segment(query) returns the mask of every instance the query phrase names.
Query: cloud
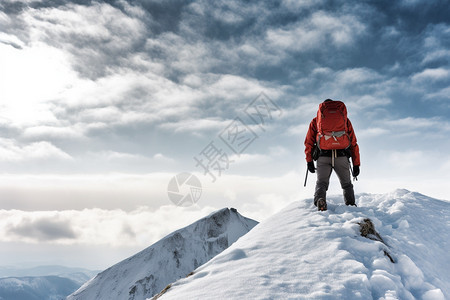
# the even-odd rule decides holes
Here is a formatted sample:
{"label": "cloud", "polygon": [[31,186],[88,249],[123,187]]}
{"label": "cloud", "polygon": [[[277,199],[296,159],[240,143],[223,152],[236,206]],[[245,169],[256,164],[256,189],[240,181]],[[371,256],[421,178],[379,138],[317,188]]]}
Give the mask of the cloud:
{"label": "cloud", "polygon": [[27,139],[39,139],[43,140],[54,139],[78,139],[83,137],[83,130],[77,128],[77,126],[70,127],[68,126],[64,127],[56,126],[48,126],[42,125],[40,126],[34,126],[25,128],[22,133],[22,136]]}
{"label": "cloud", "polygon": [[417,7],[427,8],[431,5],[433,5],[440,1],[433,0],[429,1],[419,0],[401,0],[400,2],[399,0],[399,5],[402,6],[409,8],[419,8]]}
{"label": "cloud", "polygon": [[388,161],[391,163],[394,168],[414,168],[414,170],[417,165],[417,162],[423,160],[424,157],[426,157],[425,153],[421,151],[394,151],[389,154]]}
{"label": "cloud", "polygon": [[[309,127],[309,124],[303,123],[304,124],[300,124],[289,127],[284,134],[291,136],[302,136],[306,135],[306,133]],[[315,115],[311,114],[311,119],[314,117],[314,116]]]}
{"label": "cloud", "polygon": [[85,160],[92,161],[97,161],[97,167],[104,163],[117,166],[123,164],[130,166],[131,165],[163,165],[167,166],[170,165],[174,165],[176,161],[172,158],[168,156],[161,153],[156,153],[152,156],[137,153],[121,152],[109,150],[94,152],[89,152],[87,157],[85,157]]}
{"label": "cloud", "polygon": [[347,69],[335,73],[337,84],[349,85],[353,85],[357,84],[378,82],[382,80],[382,76],[375,71],[367,68],[353,68]]}
{"label": "cloud", "polygon": [[[23,47],[23,42],[15,36],[14,35],[10,35],[2,32],[0,34],[0,43],[11,46],[18,49],[22,49]],[[1,13],[0,15],[0,19],[2,17]]]}
{"label": "cloud", "polygon": [[389,130],[388,130],[384,128],[368,128],[366,129],[358,130],[358,139],[371,138],[382,136],[389,134]]}
{"label": "cloud", "polygon": [[167,205],[151,211],[148,207],[141,207],[132,211],[95,209],[30,212],[18,210],[0,210],[1,221],[0,239],[4,242],[48,243],[70,245],[107,245],[115,247],[126,245],[130,247],[138,246],[145,247],[158,240],[167,234],[207,215],[212,211],[212,207],[196,208],[183,208],[171,205]]}
{"label": "cloud", "polygon": [[[5,196],[0,199],[0,207],[11,210],[56,210],[60,211],[69,210],[78,210],[81,217],[83,209],[120,210],[127,213],[138,210],[143,207],[150,211],[157,211],[160,207],[169,206],[165,209],[170,210],[170,202],[167,192],[169,182],[173,176],[180,172],[190,170],[178,170],[178,172],[138,174],[103,173],[95,174],[36,174],[5,174],[0,176],[0,193]],[[237,171],[239,166],[232,165],[218,177],[216,182],[212,183],[212,179],[199,168],[195,168],[194,162],[191,157],[192,164],[190,172],[197,176],[201,182],[204,190],[198,207],[191,207],[195,210],[210,207],[219,209],[225,206],[232,206],[240,209],[246,201],[253,201],[259,194],[278,193],[286,198],[295,197],[299,192],[297,174],[293,173],[284,174],[277,176],[274,172],[281,173],[270,165],[265,164],[265,170],[260,172],[261,176],[250,175],[242,177]],[[224,190],[231,190],[237,195],[234,202],[224,202],[223,194]],[[253,164],[251,155],[245,155],[243,159],[244,171],[249,172],[248,165]],[[279,150],[271,150],[278,152],[280,156],[285,155]],[[256,156],[256,164],[261,162]],[[265,217],[271,215],[267,210]],[[267,158],[261,157],[265,163]],[[87,219],[92,217],[86,214]],[[77,234],[76,228],[72,226]]]}
{"label": "cloud", "polygon": [[[274,89],[267,87],[257,81],[237,76],[225,75],[213,75],[191,74],[181,83],[177,84],[163,77],[153,74],[126,73],[114,75],[102,78],[96,81],[86,80],[80,80],[61,95],[66,101],[52,101],[52,111],[62,122],[71,124],[72,130],[88,136],[91,130],[100,131],[111,131],[118,127],[131,127],[148,125],[175,132],[190,132],[196,135],[199,131],[222,129],[229,118],[233,118],[240,112],[262,91],[275,96],[280,93]],[[38,129],[29,129],[25,131],[28,136]]]}
{"label": "cloud", "polygon": [[101,130],[114,130],[118,125],[123,127],[144,124],[157,124],[175,118],[190,118],[197,114],[195,103],[198,92],[186,86],[178,85],[162,77],[151,74],[127,73],[105,77],[96,81],[86,80],[75,81],[73,86],[60,95],[65,101],[57,100],[52,102],[52,111],[58,118],[69,124],[73,130],[89,135],[90,129]]}
{"label": "cloud", "polygon": [[[346,103],[358,136],[368,143],[379,140],[392,142],[388,147],[381,142],[375,147],[362,145],[362,149],[397,148],[419,149],[423,147],[407,137],[425,135],[426,140],[448,132],[447,116],[449,27],[446,22],[446,6],[435,1],[431,6],[423,2],[424,11],[386,1],[374,3],[358,3],[319,1],[283,1],[278,5],[233,1],[223,2],[197,1],[192,2],[166,1],[117,1],[108,3],[77,1],[58,1],[24,2],[16,7],[1,3],[0,23],[5,30],[0,36],[0,58],[4,72],[0,84],[6,100],[0,116],[3,139],[0,149],[13,165],[10,170],[27,172],[29,159],[40,161],[39,169],[46,171],[45,152],[59,163],[52,171],[84,173],[171,171],[192,167],[192,157],[235,117],[242,113],[242,109],[263,90],[283,108],[283,115],[265,134],[270,143],[294,150],[272,165],[271,171],[286,172],[296,167],[293,163],[309,122],[316,112],[318,103],[327,98],[341,99]],[[253,165],[259,160],[271,165],[272,159],[264,160],[268,151],[263,146],[246,154],[246,167],[235,172],[262,174],[268,171]],[[133,189],[127,187],[126,192],[86,196],[111,198],[114,206]],[[61,162],[70,162],[69,156],[75,157],[76,164],[64,167]],[[143,185],[139,185],[139,202],[143,201]],[[102,189],[109,185],[100,183]]]}
{"label": "cloud", "polygon": [[[300,19],[293,19],[280,27],[279,21],[270,19],[270,14],[291,14],[292,3],[288,2],[273,12],[265,6],[249,5],[242,6],[238,1],[224,5],[195,3],[191,5],[173,4],[174,7],[163,12],[158,9],[167,4],[144,4],[135,6],[124,3],[115,6],[107,4],[80,5],[72,4],[44,9],[33,8],[22,12],[22,20],[30,25],[30,38],[55,47],[61,47],[73,62],[72,66],[97,69],[90,72],[77,70],[80,75],[89,78],[78,78],[58,94],[58,99],[52,102],[51,112],[59,120],[69,121],[71,128],[53,130],[47,134],[55,136],[57,131],[82,131],[83,136],[95,130],[97,137],[101,131],[115,131],[119,128],[138,126],[143,123],[175,131],[204,128],[221,126],[210,120],[234,118],[238,103],[252,98],[261,91],[269,92],[273,95],[292,97],[291,91],[287,94],[280,92],[277,84],[257,79],[263,73],[249,70],[269,64],[274,67],[281,62],[272,59],[278,57],[290,58],[292,54],[263,40],[271,33],[285,31],[293,48],[298,41],[296,30],[303,30],[305,35],[319,42],[307,44],[314,48],[321,47],[323,43],[338,47],[351,44],[366,34],[366,26],[355,14],[327,11],[326,7],[316,12],[307,11],[313,3],[309,2],[297,3],[295,9],[303,11],[307,17]],[[343,83],[342,90],[363,82],[367,84],[379,80],[380,75],[367,68],[353,68],[337,74],[341,80],[334,85],[335,89]],[[192,30],[199,22],[227,24],[218,29],[218,34],[209,39],[208,32]],[[231,25],[232,33],[246,38],[238,39],[220,38],[220,32],[226,33]],[[43,127],[26,130],[26,136],[43,136],[38,131],[44,131]],[[166,24],[161,20],[168,14],[175,19]],[[93,22],[91,17],[99,13],[103,16]],[[102,56],[93,63],[90,56]],[[160,26],[168,26],[159,32]],[[381,96],[373,99],[389,99]],[[246,64],[241,63],[242,59],[246,59]],[[268,17],[272,22],[265,22]],[[324,96],[330,91],[323,91]]]}
{"label": "cloud", "polygon": [[449,122],[436,117],[432,118],[421,118],[407,117],[401,119],[386,121],[387,125],[392,128],[392,127],[403,131],[414,130],[420,129],[424,130],[432,128],[447,131],[450,129],[450,125]]}
{"label": "cloud", "polygon": [[[178,169],[175,164],[174,172],[164,174],[161,170],[167,169],[169,164],[166,160],[155,158],[143,160],[134,156],[121,153],[98,153],[87,157],[84,162],[76,161],[78,165],[83,165],[81,169],[85,168],[89,169],[94,165],[97,173],[87,172],[74,172],[73,167],[69,167],[70,172],[65,173],[59,172],[42,172],[42,164],[35,174],[29,171],[20,173],[14,172],[0,174],[0,207],[8,209],[31,210],[59,210],[91,208],[99,207],[105,209],[112,209],[119,208],[126,211],[131,211],[140,206],[148,206],[153,210],[160,206],[170,203],[167,194],[167,186],[171,178]],[[141,173],[124,173],[114,172],[107,168],[104,173],[98,172],[103,169],[103,164],[112,165],[116,168],[131,164],[143,165]],[[113,155],[111,158],[99,157],[99,155]],[[151,173],[155,169],[159,171]]]}
{"label": "cloud", "polygon": [[[20,222],[14,225],[9,223],[6,224],[6,230],[5,235],[10,235],[17,236],[19,240],[23,239],[27,241],[42,242],[57,240],[75,239],[76,235],[68,222],[55,220],[55,216],[49,213],[49,216],[42,216],[35,219],[26,217],[21,219]],[[13,218],[20,218],[16,214]]]}
{"label": "cloud", "polygon": [[[447,87],[440,90],[433,92],[428,93],[425,97],[425,99],[429,99],[443,102],[450,98],[450,87]],[[449,105],[447,101],[447,106],[442,108],[445,111],[449,109]]]}
{"label": "cloud", "polygon": [[426,69],[412,76],[412,81],[415,82],[433,81],[440,81],[445,80],[450,78],[450,72],[448,69],[442,68],[437,68],[433,69]]}
{"label": "cloud", "polygon": [[234,154],[229,157],[230,162],[234,165],[231,166],[237,165],[248,164],[262,163],[265,163],[270,160],[271,160],[271,157],[261,154],[250,154],[245,153],[238,155]]}
{"label": "cloud", "polygon": [[268,30],[266,40],[272,48],[286,51],[298,51],[302,52],[306,51],[321,50],[324,46],[340,48],[347,46],[352,46],[358,36],[364,35],[366,28],[365,24],[360,22],[356,16],[350,15],[341,15],[323,11],[319,11],[312,14],[309,18],[290,25],[285,28]]}
{"label": "cloud", "polygon": [[167,163],[174,163],[175,161],[174,159],[166,156],[161,153],[155,153],[157,154],[153,155],[153,159],[159,161]]}
{"label": "cloud", "polygon": [[94,79],[110,73],[116,67],[133,67],[126,64],[128,55],[134,53],[134,49],[145,41],[146,28],[139,18],[143,14],[131,7],[124,1],[120,2],[125,8],[126,13],[106,3],[94,3],[89,6],[70,4],[55,8],[26,10],[24,17],[31,29],[30,34],[31,38],[42,41],[56,48],[64,49],[72,54],[73,68],[84,76]]}
{"label": "cloud", "polygon": [[442,61],[442,60],[446,61],[450,60],[450,50],[444,49],[429,49],[431,50],[427,52],[425,58],[423,59],[423,63],[425,64],[432,63],[438,61]]}
{"label": "cloud", "polygon": [[219,130],[222,130],[231,122],[228,120],[209,119],[205,118],[200,120],[196,119],[191,119],[181,120],[177,122],[168,122],[164,123],[159,126],[162,129],[169,130],[175,132],[188,132],[198,134],[203,131],[215,131],[219,132]]}
{"label": "cloud", "polygon": [[389,149],[389,152],[396,148],[403,150],[407,145],[411,151],[416,150],[418,151],[427,150],[431,148],[436,149],[440,148],[430,147],[429,145],[435,144],[437,140],[441,145],[448,144],[447,140],[441,137],[448,135],[450,131],[450,123],[446,120],[438,117],[426,118],[407,117],[398,119],[386,118],[374,120],[371,126],[368,126],[367,123],[361,128],[354,125],[358,139],[370,144],[365,146],[383,148],[385,147],[375,143],[385,143],[395,148]]}
{"label": "cloud", "polygon": [[95,156],[99,158],[103,158],[109,160],[124,160],[129,161],[133,160],[141,162],[147,158],[141,155],[121,152],[111,151],[103,151],[98,153],[93,153],[93,156]]}
{"label": "cloud", "polygon": [[303,0],[299,1],[293,0],[282,0],[282,4],[287,10],[297,12],[301,12],[306,8],[310,8],[314,6],[322,6],[324,2],[323,0]]}
{"label": "cloud", "polygon": [[[260,220],[271,215],[280,203],[288,203],[294,199],[296,191],[295,184],[288,185],[298,181],[297,175],[291,173],[279,178],[262,178],[225,175],[213,184],[208,183],[203,175],[197,175],[203,182],[204,192],[198,206],[184,208],[171,205],[167,197],[164,205],[158,205],[155,209],[144,205],[128,210],[117,208],[113,209],[97,208],[74,210],[62,210],[58,211],[48,210],[35,211],[13,210],[0,210],[0,239],[4,242],[16,243],[20,242],[31,243],[40,243],[44,242],[59,245],[108,245],[114,247],[146,247],[173,231],[189,224],[207,215],[213,211],[225,207],[235,207],[244,215]],[[222,190],[229,190],[228,194],[229,200],[224,204]],[[249,196],[256,191],[259,196],[255,197]],[[249,198],[254,199],[250,202],[242,201]],[[278,195],[273,199],[273,193]],[[123,186],[125,181],[121,180]]]}
{"label": "cloud", "polygon": [[[450,6],[444,1],[405,1],[393,4],[389,1],[360,2],[313,0],[271,2],[221,1],[161,1],[7,0],[0,3],[0,87],[2,103],[0,107],[0,206],[7,209],[0,212],[0,239],[9,245],[19,243],[21,249],[36,249],[40,239],[59,249],[79,249],[80,244],[102,248],[101,256],[112,252],[111,247],[145,247],[170,232],[224,206],[236,207],[245,215],[262,220],[279,208],[295,200],[313,198],[315,181],[310,176],[307,188],[302,188],[305,172],[303,141],[309,123],[316,113],[318,104],[327,98],[341,99],[346,103],[360,143],[363,172],[355,186],[357,192],[385,192],[402,186],[445,199],[445,192],[441,188],[448,173],[449,95],[450,28],[448,21]],[[260,137],[215,183],[196,166],[193,157],[236,117],[243,115],[243,110],[262,90],[283,109],[283,114]],[[192,171],[202,180],[203,194],[198,207],[185,210],[168,205],[167,184],[177,172]],[[338,180],[333,178],[329,194],[342,194]],[[436,156],[444,161],[436,167]]]}
{"label": "cloud", "polygon": [[0,161],[13,162],[21,161],[38,160],[46,160],[50,159],[65,160],[72,160],[73,158],[67,153],[50,143],[45,141],[31,143],[26,145],[19,145],[13,140],[0,138]]}
{"label": "cloud", "polygon": [[[152,123],[174,118],[188,121],[194,116],[200,116],[207,113],[216,115],[225,112],[231,115],[238,109],[243,109],[247,103],[263,90],[271,94],[277,94],[276,90],[265,87],[257,81],[238,76],[206,74],[191,74],[185,78],[185,84],[177,84],[163,77],[150,73],[127,73],[108,76],[96,81],[80,80],[77,85],[63,93],[64,101],[53,101],[53,111],[60,118],[64,118],[73,122],[81,122],[86,123],[97,122],[117,124],[122,124],[142,122]],[[239,104],[238,108],[233,104]]]}
{"label": "cloud", "polygon": [[26,146],[22,148],[19,152],[25,157],[30,158],[43,159],[50,158],[54,158],[66,160],[71,160],[72,158],[70,155],[48,142],[44,141],[42,142],[36,142]]}

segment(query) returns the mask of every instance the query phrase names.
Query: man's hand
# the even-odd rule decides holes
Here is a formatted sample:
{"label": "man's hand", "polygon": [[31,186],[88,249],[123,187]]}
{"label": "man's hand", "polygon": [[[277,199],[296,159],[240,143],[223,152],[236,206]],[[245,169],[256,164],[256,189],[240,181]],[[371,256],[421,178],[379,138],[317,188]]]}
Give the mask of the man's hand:
{"label": "man's hand", "polygon": [[311,173],[315,173],[315,169],[314,162],[312,161],[307,163],[308,169]]}
{"label": "man's hand", "polygon": [[353,166],[353,177],[357,177],[360,173],[360,166]]}

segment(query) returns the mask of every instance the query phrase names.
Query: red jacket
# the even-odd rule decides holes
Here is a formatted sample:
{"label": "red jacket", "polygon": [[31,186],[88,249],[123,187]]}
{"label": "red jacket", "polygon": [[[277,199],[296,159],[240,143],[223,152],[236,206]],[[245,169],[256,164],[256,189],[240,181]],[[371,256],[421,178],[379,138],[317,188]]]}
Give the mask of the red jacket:
{"label": "red jacket", "polygon": [[[305,147],[306,161],[309,162],[313,161],[312,154],[312,150],[317,140],[317,126],[316,117],[311,121],[304,143]],[[349,119],[347,119],[347,123],[348,133],[350,137],[351,141],[350,147],[352,160],[354,166],[360,166],[360,160],[359,147],[357,143],[356,135],[355,134],[351,123]]]}

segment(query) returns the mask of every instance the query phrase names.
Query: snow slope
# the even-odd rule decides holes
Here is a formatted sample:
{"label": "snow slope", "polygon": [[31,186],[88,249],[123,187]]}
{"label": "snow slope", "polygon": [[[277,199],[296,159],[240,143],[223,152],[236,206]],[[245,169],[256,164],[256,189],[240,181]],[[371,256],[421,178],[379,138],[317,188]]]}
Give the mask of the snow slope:
{"label": "snow slope", "polygon": [[[226,250],[195,271],[193,275],[176,282],[161,296],[159,300],[180,299],[450,299],[450,202],[442,201],[404,190],[398,190],[392,193],[380,195],[363,194],[356,197],[359,207],[346,207],[341,197],[337,196],[328,198],[328,212],[317,212],[310,199],[294,203],[260,224]],[[361,236],[358,223],[369,217],[387,245]],[[394,263],[384,254],[385,250],[394,259]]]}
{"label": "snow slope", "polygon": [[93,299],[97,300],[124,299],[145,299],[161,291],[164,287],[180,278],[184,277],[228,247],[255,226],[257,222],[242,216],[234,209],[224,208],[184,228],[174,232],[142,251],[100,273],[67,298],[71,300],[84,300]]}

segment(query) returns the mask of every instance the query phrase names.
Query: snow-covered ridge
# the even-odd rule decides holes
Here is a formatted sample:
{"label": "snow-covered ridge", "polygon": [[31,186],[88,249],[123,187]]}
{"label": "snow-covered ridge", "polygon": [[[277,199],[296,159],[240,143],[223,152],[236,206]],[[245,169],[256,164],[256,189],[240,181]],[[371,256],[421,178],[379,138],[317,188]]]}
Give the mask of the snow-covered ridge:
{"label": "snow-covered ridge", "polygon": [[[177,281],[161,296],[159,300],[180,299],[450,299],[450,207],[450,202],[438,200],[405,190],[398,190],[392,193],[380,195],[360,194],[357,198],[358,207],[345,207],[341,196],[329,197],[328,212],[317,212],[310,199],[293,203],[256,227],[230,247],[196,270],[192,276]],[[386,244],[362,237],[358,223],[366,218],[370,218]],[[395,263],[386,256],[384,250],[390,251]]]}
{"label": "snow-covered ridge", "polygon": [[167,285],[185,276],[227,248],[239,238],[253,228],[258,222],[241,216],[235,209],[224,208],[182,229],[175,231],[149,247],[100,273],[67,298],[68,299],[86,300],[91,299],[99,300],[104,299],[143,299],[150,297],[159,292]]}

